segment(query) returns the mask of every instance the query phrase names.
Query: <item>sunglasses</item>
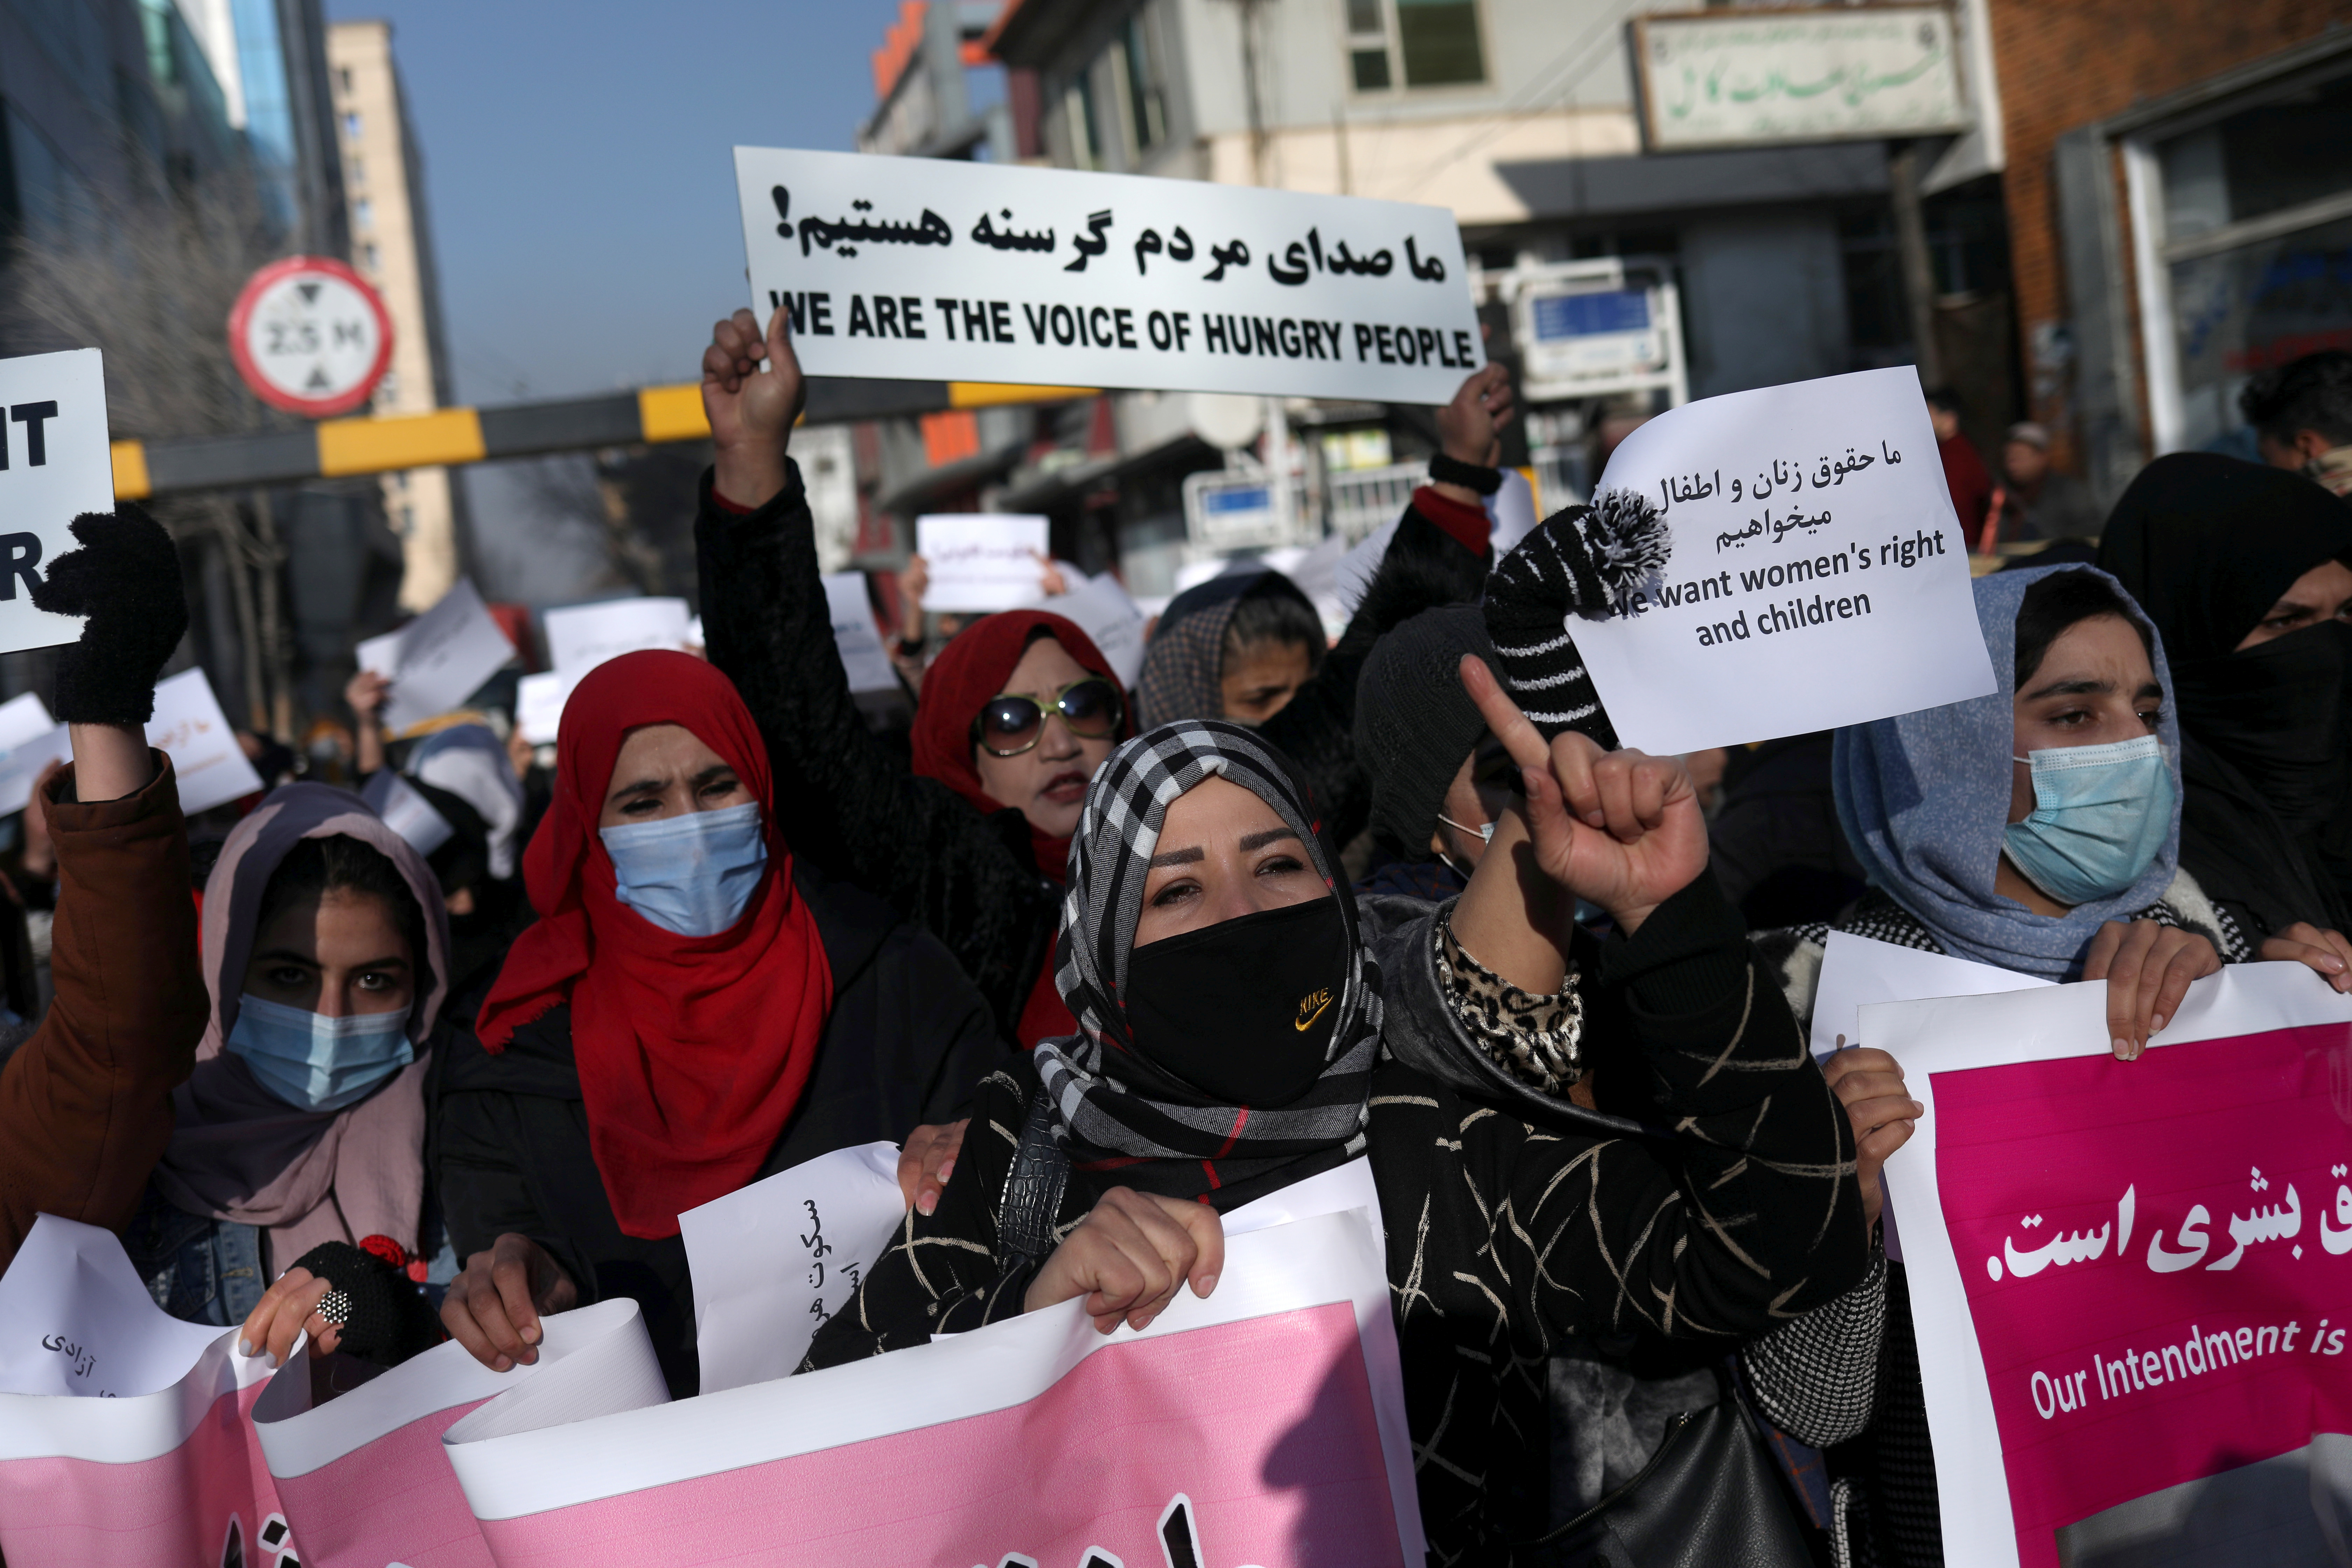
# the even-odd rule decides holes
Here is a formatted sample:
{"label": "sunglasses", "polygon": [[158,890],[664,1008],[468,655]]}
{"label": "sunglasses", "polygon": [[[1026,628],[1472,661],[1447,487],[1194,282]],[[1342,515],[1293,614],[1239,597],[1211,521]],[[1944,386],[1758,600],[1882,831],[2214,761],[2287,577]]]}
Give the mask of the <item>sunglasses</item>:
{"label": "sunglasses", "polygon": [[1060,689],[1050,706],[1026,695],[1006,694],[990,699],[973,721],[971,739],[992,755],[1008,758],[1027,752],[1040,743],[1047,713],[1058,712],[1075,735],[1087,740],[1115,737],[1123,720],[1123,703],[1115,684],[1102,677],[1088,677]]}

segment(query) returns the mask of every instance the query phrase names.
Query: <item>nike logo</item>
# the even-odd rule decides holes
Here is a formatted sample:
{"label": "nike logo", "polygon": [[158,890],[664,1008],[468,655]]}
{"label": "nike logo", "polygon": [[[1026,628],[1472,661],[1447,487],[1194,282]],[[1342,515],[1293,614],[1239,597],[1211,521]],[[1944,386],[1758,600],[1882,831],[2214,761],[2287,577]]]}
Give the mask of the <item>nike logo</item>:
{"label": "nike logo", "polygon": [[[1327,988],[1311,994],[1300,1000],[1299,1010],[1302,1015],[1294,1024],[1295,1031],[1303,1032],[1311,1026],[1330,1004],[1332,995]],[[1312,1013],[1306,1011],[1310,1004],[1314,1005]]]}

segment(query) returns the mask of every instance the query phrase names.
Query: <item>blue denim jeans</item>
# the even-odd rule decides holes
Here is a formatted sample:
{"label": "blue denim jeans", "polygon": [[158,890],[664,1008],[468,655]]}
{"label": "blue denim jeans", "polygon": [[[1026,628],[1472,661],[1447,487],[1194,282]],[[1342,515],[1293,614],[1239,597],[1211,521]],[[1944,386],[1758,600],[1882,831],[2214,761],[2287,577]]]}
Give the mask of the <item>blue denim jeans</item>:
{"label": "blue denim jeans", "polygon": [[268,1284],[261,1228],[190,1214],[169,1203],[151,1182],[122,1239],[132,1262],[159,1307],[177,1319],[225,1327],[237,1325],[257,1307]]}

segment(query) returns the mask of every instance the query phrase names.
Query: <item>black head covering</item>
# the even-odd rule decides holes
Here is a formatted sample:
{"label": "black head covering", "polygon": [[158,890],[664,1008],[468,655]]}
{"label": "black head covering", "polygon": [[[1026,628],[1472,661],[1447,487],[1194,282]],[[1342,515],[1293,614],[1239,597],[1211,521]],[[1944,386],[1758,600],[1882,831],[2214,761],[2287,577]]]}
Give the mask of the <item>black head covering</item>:
{"label": "black head covering", "polygon": [[1477,605],[1454,605],[1426,610],[1402,623],[1375,644],[1358,678],[1353,740],[1356,758],[1370,780],[1372,827],[1399,853],[1412,860],[1427,859],[1429,843],[1453,780],[1486,730],[1486,721],[1462,686],[1457,670],[1464,653],[1475,654],[1493,667],[1498,662]]}
{"label": "black head covering", "polygon": [[2352,922],[2345,843],[2352,835],[2352,629],[2330,622],[2240,650],[2238,646],[2298,577],[2329,559],[2352,559],[2352,506],[2300,475],[2213,454],[2168,455],[2146,468],[2119,500],[2102,537],[2100,561],[2147,609],[2172,658],[2176,706],[2184,740],[2181,865],[2258,940],[2300,920],[2341,930]]}
{"label": "black head covering", "polygon": [[1222,717],[1225,633],[1244,600],[1267,596],[1286,596],[1313,611],[1312,601],[1287,576],[1270,569],[1231,571],[1197,584],[1172,598],[1156,623],[1138,682],[1135,705],[1138,729],[1149,729],[1178,720]]}
{"label": "black head covering", "polygon": [[2176,669],[2231,653],[2298,576],[2326,560],[2352,556],[2352,505],[2296,473],[2210,453],[2179,453],[2158,458],[2142,470],[2117,502],[2103,531],[2097,565],[2119,580],[2155,621]]}

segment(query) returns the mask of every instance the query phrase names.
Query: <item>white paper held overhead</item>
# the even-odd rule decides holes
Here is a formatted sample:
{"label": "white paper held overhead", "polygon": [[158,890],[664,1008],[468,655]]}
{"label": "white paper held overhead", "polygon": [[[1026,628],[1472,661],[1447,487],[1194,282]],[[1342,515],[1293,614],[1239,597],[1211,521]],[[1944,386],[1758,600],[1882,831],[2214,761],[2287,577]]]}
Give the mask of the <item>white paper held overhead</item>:
{"label": "white paper held overhead", "polygon": [[395,733],[455,709],[514,657],[514,647],[469,579],[463,578],[434,606],[400,631],[361,643],[356,653],[362,668],[389,677],[393,683],[380,718]]}
{"label": "white paper held overhead", "polygon": [[929,574],[922,604],[924,610],[986,613],[1036,605],[1044,599],[1043,576],[1048,537],[1048,521],[1040,515],[983,514],[929,514],[917,519],[918,552],[923,557]]}
{"label": "white paper held overhead", "polygon": [[51,762],[70,761],[68,728],[55,721],[37,693],[26,692],[0,706],[0,816],[20,812],[29,804],[34,785],[43,769]]}
{"label": "white paper held overhead", "polygon": [[1485,358],[1456,219],[1445,207],[1214,183],[939,160],[737,147],[735,163],[753,308],[761,321],[785,307],[801,363],[809,374],[1181,390],[1444,404]]}
{"label": "white paper held overhead", "polygon": [[518,683],[515,721],[526,742],[534,746],[553,744],[559,739],[561,717],[574,682],[557,672],[524,676]]}
{"label": "white paper held overhead", "polygon": [[865,574],[852,571],[825,575],[822,580],[825,590],[834,635],[851,691],[861,692],[898,689],[898,680],[880,637],[868,597]]}
{"label": "white paper held overhead", "polygon": [[1138,680],[1145,653],[1144,631],[1146,616],[1118,579],[1105,573],[1097,576],[1078,578],[1068,593],[1046,600],[1042,607],[1069,619],[1088,636],[1116,675],[1123,691],[1131,689]]}
{"label": "white paper held overhead", "polygon": [[1642,425],[1614,452],[1595,491],[1631,490],[1664,512],[1672,556],[1633,598],[1631,613],[1602,619],[1572,617],[1568,625],[1623,744],[1657,753],[1682,752],[1864,722],[1985,695],[1996,688],[1974,609],[1965,541],[1952,508],[1916,370],[1904,366],[1738,393],[1688,404]]}
{"label": "white paper held overhead", "polygon": [[149,743],[172,757],[182,810],[191,816],[262,790],[264,784],[245,752],[199,665],[167,679],[155,687],[153,715],[145,728]]}
{"label": "white paper held overhead", "polygon": [[57,558],[79,547],[68,530],[76,515],[110,510],[115,504],[103,371],[100,350],[86,349],[0,360],[0,653],[77,641],[84,625],[79,617],[47,614],[34,607],[29,592]]}
{"label": "white paper held overhead", "polygon": [[599,665],[623,654],[647,649],[683,650],[691,642],[687,601],[672,597],[644,597],[614,600],[549,610],[544,618],[550,658],[555,672],[574,682]]}

